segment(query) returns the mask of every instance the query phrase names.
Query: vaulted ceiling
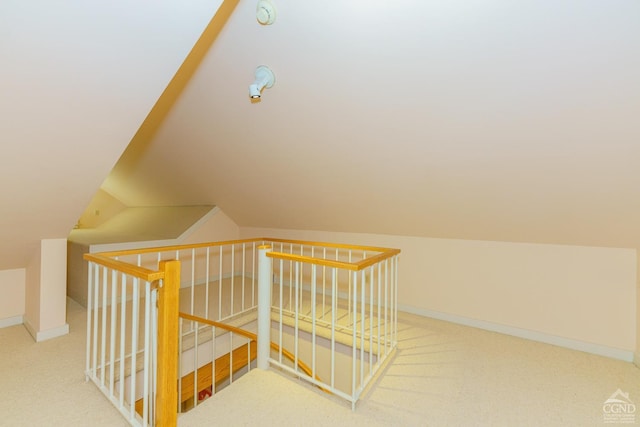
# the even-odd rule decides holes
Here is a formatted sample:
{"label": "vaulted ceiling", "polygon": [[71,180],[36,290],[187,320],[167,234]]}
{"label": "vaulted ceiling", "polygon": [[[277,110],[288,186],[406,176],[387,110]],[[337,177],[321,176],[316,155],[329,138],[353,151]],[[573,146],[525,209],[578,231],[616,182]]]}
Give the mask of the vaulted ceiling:
{"label": "vaulted ceiling", "polygon": [[[256,0],[242,0],[234,7],[184,88],[170,102],[162,119],[146,124],[153,129],[134,141],[102,187],[128,206],[216,204],[241,226],[253,226],[363,232],[455,238],[634,247],[640,246],[640,43],[640,2],[628,0],[536,1],[322,1],[274,0],[278,17],[272,26],[260,26],[255,19]],[[260,102],[251,102],[247,92],[257,65],[268,65],[276,75],[275,87],[265,90]]]}
{"label": "vaulted ceiling", "polygon": [[35,0],[3,0],[0,4],[0,134],[2,152],[0,156],[0,270],[25,267],[38,252],[41,239],[65,239],[68,234],[114,165],[220,5],[220,0],[196,0],[180,3],[170,0],[159,0],[152,2],[67,0],[63,2],[50,2]]}

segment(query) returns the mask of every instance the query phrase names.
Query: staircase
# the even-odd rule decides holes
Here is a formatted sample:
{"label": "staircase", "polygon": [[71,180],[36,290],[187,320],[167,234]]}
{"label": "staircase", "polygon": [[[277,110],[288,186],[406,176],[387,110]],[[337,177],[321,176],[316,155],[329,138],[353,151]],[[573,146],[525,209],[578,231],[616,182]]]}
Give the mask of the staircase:
{"label": "staircase", "polygon": [[189,410],[210,393],[214,393],[254,367],[262,369],[276,368],[350,402],[353,409],[367,387],[393,356],[397,343],[397,282],[398,250],[372,247],[257,238],[244,240],[141,249],[84,255],[89,264],[87,335],[87,375],[123,414],[130,424],[137,426],[177,424],[176,409]]}

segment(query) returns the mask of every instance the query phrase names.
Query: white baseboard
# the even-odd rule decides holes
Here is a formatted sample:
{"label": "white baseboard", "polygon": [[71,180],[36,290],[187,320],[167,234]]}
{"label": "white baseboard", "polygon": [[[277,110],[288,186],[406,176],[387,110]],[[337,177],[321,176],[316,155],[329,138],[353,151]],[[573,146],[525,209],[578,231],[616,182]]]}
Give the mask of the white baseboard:
{"label": "white baseboard", "polygon": [[[405,305],[399,305],[398,308],[401,311],[436,319],[504,334],[549,344],[611,358],[629,362],[634,362],[634,353],[629,351],[557,336],[553,335],[485,321],[468,318],[461,316],[424,309],[417,308]],[[640,355],[636,355],[636,365],[640,366]]]}
{"label": "white baseboard", "polygon": [[26,319],[23,324],[27,330],[36,342],[40,342],[68,334],[69,332],[69,325],[65,324],[61,326],[56,328],[52,328],[44,331],[36,331],[30,323]]}
{"label": "white baseboard", "polygon": [[37,341],[37,333],[35,329],[26,318],[24,321],[24,326],[35,341]]}
{"label": "white baseboard", "polygon": [[22,315],[20,316],[16,316],[8,318],[2,319],[0,319],[0,328],[3,328],[18,325],[23,324],[24,320],[23,316]]}

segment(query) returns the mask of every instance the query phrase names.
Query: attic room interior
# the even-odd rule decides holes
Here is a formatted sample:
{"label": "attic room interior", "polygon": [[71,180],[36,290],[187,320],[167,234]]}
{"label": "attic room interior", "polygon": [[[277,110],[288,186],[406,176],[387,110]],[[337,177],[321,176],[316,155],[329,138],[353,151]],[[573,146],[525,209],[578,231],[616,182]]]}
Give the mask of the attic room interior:
{"label": "attic room interior", "polygon": [[[317,3],[273,0],[273,22],[263,24],[258,0],[195,0],[187,4],[168,1],[133,4],[119,0],[100,5],[74,0],[61,4],[11,0],[0,6],[0,26],[10,35],[0,47],[4,61],[0,71],[3,153],[0,157],[0,293],[0,378],[5,386],[0,413],[12,425],[54,419],[71,426],[98,410],[94,425],[125,425],[122,417],[85,377],[87,253],[266,238],[398,249],[398,350],[354,411],[308,385],[296,390],[271,371],[254,373],[213,397],[210,404],[230,407],[244,395],[259,400],[259,390],[273,395],[271,402],[255,403],[272,421],[326,426],[328,412],[337,425],[514,425],[522,415],[546,425],[599,425],[607,421],[602,404],[620,390],[629,408],[640,403],[640,293],[638,287],[640,236],[640,124],[636,118],[640,109],[640,3],[631,0],[599,1],[362,1]],[[267,66],[276,77],[252,100],[251,88],[258,66]],[[210,415],[203,408],[180,416],[180,425],[203,425]],[[28,391],[35,380],[58,392],[52,404]],[[240,409],[230,412],[227,424],[257,422]],[[286,398],[299,403],[301,416],[272,409],[279,405],[291,410]],[[75,398],[93,399],[81,411],[74,407]],[[640,422],[631,410],[626,418]]]}

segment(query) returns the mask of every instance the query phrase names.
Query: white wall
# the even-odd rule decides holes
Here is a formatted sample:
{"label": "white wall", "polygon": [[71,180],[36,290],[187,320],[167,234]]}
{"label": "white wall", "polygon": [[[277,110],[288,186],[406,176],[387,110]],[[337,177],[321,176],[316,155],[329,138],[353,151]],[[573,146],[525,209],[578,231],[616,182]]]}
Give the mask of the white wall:
{"label": "white wall", "polygon": [[62,333],[68,332],[68,326],[66,323],[66,275],[67,239],[46,239],[42,241],[42,252],[40,294],[41,303],[40,324],[40,332],[59,334],[53,331],[60,329]]}
{"label": "white wall", "polygon": [[31,258],[26,268],[26,276],[25,309],[24,324],[27,329],[37,342],[37,332],[39,331],[40,319],[41,296],[40,294],[42,254],[40,246]]}
{"label": "white wall", "polygon": [[[79,243],[71,240],[68,245],[69,254],[67,262],[68,280],[66,290],[68,295],[81,305],[86,306],[87,290],[86,284],[87,276],[87,265],[82,256],[88,252],[94,253],[99,252],[152,247],[213,242],[239,239],[239,228],[236,223],[217,207],[212,210],[177,239],[173,239],[141,242],[131,242],[100,244]],[[181,271],[182,277],[182,283],[190,283],[190,271],[184,267]],[[156,260],[148,260],[144,266],[151,269],[156,269]],[[189,255],[185,253],[183,261],[189,259]]]}
{"label": "white wall", "polygon": [[17,324],[22,324],[25,311],[25,269],[8,270],[0,271],[0,327],[10,326]]}
{"label": "white wall", "polygon": [[638,270],[637,277],[636,300],[636,347],[634,359],[636,366],[640,367],[640,252],[638,255]]}
{"label": "white wall", "polygon": [[37,252],[26,269],[26,305],[24,325],[36,341],[42,341],[68,333],[69,329],[66,320],[66,269],[67,239],[43,239]]}
{"label": "white wall", "polygon": [[16,299],[20,287],[9,272],[27,268],[22,289],[26,300],[15,307],[24,307],[25,321],[35,335],[60,328],[60,308],[66,293],[58,284],[67,261],[57,256],[63,241],[170,81],[214,15],[221,1],[215,0],[133,2],[117,0],[107,2],[20,0],[3,0],[0,4],[0,27],[2,31],[0,79],[0,133],[3,143],[0,170],[4,179],[0,179],[0,198],[3,202],[0,229],[0,283],[12,283],[12,299]]}
{"label": "white wall", "polygon": [[220,209],[216,209],[215,213],[204,223],[191,234],[179,242],[182,244],[192,244],[196,243],[235,240],[240,238],[240,230],[237,224]]}
{"label": "white wall", "polygon": [[626,249],[426,238],[383,235],[306,231],[241,227],[241,238],[262,236],[385,246],[401,249],[399,303],[404,310],[457,322],[631,361],[636,347],[636,250]]}
{"label": "white wall", "polygon": [[[198,227],[193,230],[189,235],[181,239],[177,244],[192,244],[208,242],[214,242],[239,239],[240,232],[238,225],[220,209],[216,208],[212,215]],[[187,286],[191,281],[191,273],[189,268],[186,267],[181,269],[181,282],[182,286]],[[183,262],[187,262],[191,259],[189,254],[185,254],[182,258]],[[211,273],[213,275],[217,274],[217,266],[213,266]],[[200,275],[196,280],[204,279]]]}
{"label": "white wall", "polygon": [[84,212],[80,217],[77,224],[77,228],[96,228],[125,209],[126,206],[109,194],[102,190],[98,190]]}
{"label": "white wall", "polygon": [[0,25],[3,35],[0,51],[3,65],[0,69],[0,133],[3,143],[3,153],[0,157],[2,176],[12,179],[0,179],[0,198],[3,202],[3,213],[0,222],[0,269],[24,268],[41,239],[66,237],[101,184],[137,131],[216,12],[221,0],[131,2],[124,0],[104,2],[88,2],[81,0],[54,2],[38,0],[3,0],[0,4]]}
{"label": "white wall", "polygon": [[[378,233],[429,237],[614,247],[640,247],[640,169],[635,166],[640,154],[640,127],[636,120],[640,96],[640,2],[635,0],[525,1],[356,1],[330,0],[321,2],[278,0],[278,19],[273,26],[260,26],[255,19],[255,2],[241,1],[139,160],[129,162],[127,178],[113,194],[128,205],[216,203],[241,226]],[[256,103],[249,102],[247,89],[257,65],[264,63],[274,71],[277,83]]]}

